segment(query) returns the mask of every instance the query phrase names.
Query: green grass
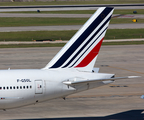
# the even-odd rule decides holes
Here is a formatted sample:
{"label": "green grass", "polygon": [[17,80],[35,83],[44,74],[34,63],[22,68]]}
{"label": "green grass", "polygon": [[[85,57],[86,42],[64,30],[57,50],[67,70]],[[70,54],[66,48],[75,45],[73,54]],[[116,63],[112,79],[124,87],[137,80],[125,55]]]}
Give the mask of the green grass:
{"label": "green grass", "polygon": [[121,10],[114,10],[114,13],[112,14],[133,14],[133,11],[137,11],[137,14],[144,14],[144,9],[125,9],[127,10],[123,9]]}
{"label": "green grass", "polygon": [[127,41],[123,42],[103,42],[102,45],[135,45],[144,44],[144,41]]}
{"label": "green grass", "polygon": [[[118,4],[133,3],[144,3],[144,1],[142,0],[100,0],[86,1],[81,1],[77,0],[73,1],[58,1],[54,0],[56,1],[46,2],[1,2],[0,6],[17,6],[32,5],[72,5],[87,4]],[[34,1],[36,0],[32,0]]]}
{"label": "green grass", "polygon": [[[11,18],[7,17],[9,18],[0,18],[0,27],[8,27],[23,26],[42,26],[57,25],[81,25],[85,23],[88,19],[89,18]],[[129,23],[132,23],[132,19],[130,18],[112,18],[110,23],[113,24]],[[144,23],[144,19],[137,19],[138,23]]]}
{"label": "green grass", "polygon": [[0,32],[0,41],[27,41],[38,40],[47,39],[58,40],[62,39],[63,40],[68,40],[74,35],[76,31],[25,31],[21,32]]}
{"label": "green grass", "polygon": [[[17,12],[18,11],[14,12],[2,12],[5,13],[28,13],[43,14],[92,14],[97,10],[71,10],[67,11],[42,11],[39,13],[36,11],[19,11]],[[128,10],[122,9],[124,10],[114,10],[114,13],[112,14],[133,14],[133,11],[137,11],[137,14],[144,14],[144,9],[126,9]]]}
{"label": "green grass", "polygon": [[[32,31],[16,32],[0,32],[0,41],[25,41],[40,40],[45,39],[60,40],[60,39],[63,40],[69,40],[76,32],[76,30],[73,30],[69,31]],[[144,38],[144,29],[108,29],[106,34],[105,39],[125,39],[140,38]]]}
{"label": "green grass", "polygon": [[21,48],[34,47],[61,47],[65,45],[64,43],[55,43],[57,44],[50,43],[46,43],[44,44],[12,44],[4,45],[0,45],[0,48]]}
{"label": "green grass", "polygon": [[[134,21],[131,21],[135,18],[112,18],[110,22],[110,24],[120,24],[131,23],[136,24],[132,22]],[[144,19],[139,19],[138,17],[137,22],[138,23],[144,23]]]}
{"label": "green grass", "polygon": [[7,17],[9,18],[0,18],[0,27],[5,27],[20,26],[39,26],[54,25],[75,25],[84,24],[87,20],[89,18],[32,18],[34,17],[30,18],[23,18],[17,17],[19,18],[15,17],[17,18],[11,18]]}
{"label": "green grass", "polygon": [[105,39],[127,39],[140,38],[144,38],[144,31],[143,33],[144,29],[108,29],[106,35],[105,34]]}

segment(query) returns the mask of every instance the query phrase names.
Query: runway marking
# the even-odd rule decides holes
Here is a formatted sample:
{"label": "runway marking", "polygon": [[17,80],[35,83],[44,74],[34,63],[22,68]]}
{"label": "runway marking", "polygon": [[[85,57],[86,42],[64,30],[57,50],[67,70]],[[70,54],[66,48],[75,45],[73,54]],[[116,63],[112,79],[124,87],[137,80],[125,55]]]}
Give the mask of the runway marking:
{"label": "runway marking", "polygon": [[110,66],[106,66],[108,67],[118,69],[125,70],[131,72],[142,74],[144,74],[143,72],[135,71],[123,68],[116,67]]}

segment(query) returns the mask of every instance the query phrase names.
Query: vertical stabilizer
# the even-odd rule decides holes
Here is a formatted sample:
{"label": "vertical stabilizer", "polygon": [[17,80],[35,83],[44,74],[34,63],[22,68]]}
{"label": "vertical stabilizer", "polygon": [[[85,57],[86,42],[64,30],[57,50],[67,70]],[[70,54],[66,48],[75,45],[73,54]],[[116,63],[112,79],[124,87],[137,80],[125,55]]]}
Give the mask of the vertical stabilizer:
{"label": "vertical stabilizer", "polygon": [[89,19],[80,29],[70,40],[59,52],[48,64],[44,69],[48,69],[67,68],[72,68],[77,69],[81,71],[92,71],[93,68],[97,57],[103,40],[107,29],[113,12],[114,8],[110,7],[102,7],[98,9]]}

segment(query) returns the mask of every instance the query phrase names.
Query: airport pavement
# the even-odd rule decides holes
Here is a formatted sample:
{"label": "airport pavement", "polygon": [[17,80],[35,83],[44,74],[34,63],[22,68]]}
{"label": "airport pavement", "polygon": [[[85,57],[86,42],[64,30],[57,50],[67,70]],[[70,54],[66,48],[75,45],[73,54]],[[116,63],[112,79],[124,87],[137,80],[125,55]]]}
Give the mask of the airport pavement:
{"label": "airport pavement", "polygon": [[[100,72],[107,73],[115,73],[117,77],[120,76],[125,76],[129,75],[138,76],[142,76],[141,78],[133,79],[119,80],[111,84],[97,88],[87,91],[68,96],[66,100],[60,99],[62,98],[48,101],[34,105],[24,107],[15,109],[12,109],[4,111],[0,111],[0,119],[4,120],[7,119],[13,119],[24,120],[28,119],[35,120],[35,119],[40,120],[44,119],[45,120],[144,120],[144,100],[139,97],[144,94],[144,52],[143,54],[144,49],[144,45],[117,45],[115,46],[102,46],[95,67],[100,67]],[[46,47],[42,48],[14,48],[0,49],[0,69],[9,69],[7,68],[16,69],[36,69],[43,68],[53,57],[61,48],[59,47]]]}
{"label": "airport pavement", "polygon": [[[31,13],[0,13],[0,17],[41,17],[56,18],[89,18],[93,15],[91,14],[50,14],[36,13],[35,14]],[[113,14],[112,17],[123,18],[136,18],[143,19],[144,17],[144,15],[142,14],[129,14],[123,15],[117,14]]]}
{"label": "airport pavement", "polygon": [[[24,8],[12,9],[14,8],[10,9],[0,9],[0,12],[11,12],[26,11],[38,11],[36,10],[43,11],[64,11],[79,10],[96,10],[100,7],[79,7],[75,8],[73,7],[69,7],[67,8]],[[129,7],[115,7],[115,9],[136,9],[134,10],[140,9],[144,9],[144,6],[133,6]],[[104,5],[103,7],[105,7]]]}
{"label": "airport pavement", "polygon": [[[25,41],[12,41],[4,42],[6,41],[2,42],[1,40],[0,45],[4,45],[15,44],[40,44],[53,43],[51,44],[55,43],[53,44],[58,43],[66,43],[69,41],[67,40],[63,41],[61,40],[58,40],[54,41],[37,41],[39,42],[33,41],[27,41],[29,42]],[[121,39],[107,40],[103,40],[103,42],[118,42],[131,41],[144,41],[144,38],[140,38],[142,39]]]}
{"label": "airport pavement", "polygon": [[27,14],[29,13],[0,13],[0,17],[41,17],[56,18],[88,18],[92,16],[92,14],[50,14],[36,13],[35,14],[31,13]]}
{"label": "airport pavement", "polygon": [[[0,32],[10,32],[25,31],[46,31],[44,30],[49,31],[53,31],[68,30],[78,30],[83,26],[81,25],[61,25],[59,26],[28,26],[12,27],[0,27]],[[137,29],[144,28],[144,24],[142,23],[133,23],[129,24],[110,24],[108,28],[109,29]]]}
{"label": "airport pavement", "polygon": [[51,5],[35,6],[1,6],[0,8],[0,12],[5,12],[20,11],[38,11],[36,10],[45,11],[61,11],[76,10],[95,10],[100,7],[111,6],[115,7],[115,9],[144,9],[144,4],[102,4],[98,5]]}

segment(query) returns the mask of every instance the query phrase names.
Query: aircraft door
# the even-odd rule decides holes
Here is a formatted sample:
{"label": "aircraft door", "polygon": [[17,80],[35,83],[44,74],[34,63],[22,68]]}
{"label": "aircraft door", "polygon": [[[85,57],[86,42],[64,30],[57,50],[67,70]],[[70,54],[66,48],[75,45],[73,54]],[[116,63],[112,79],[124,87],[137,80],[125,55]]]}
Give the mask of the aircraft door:
{"label": "aircraft door", "polygon": [[35,80],[35,94],[42,94],[43,92],[43,85],[42,87],[43,83],[42,85],[42,80]]}

